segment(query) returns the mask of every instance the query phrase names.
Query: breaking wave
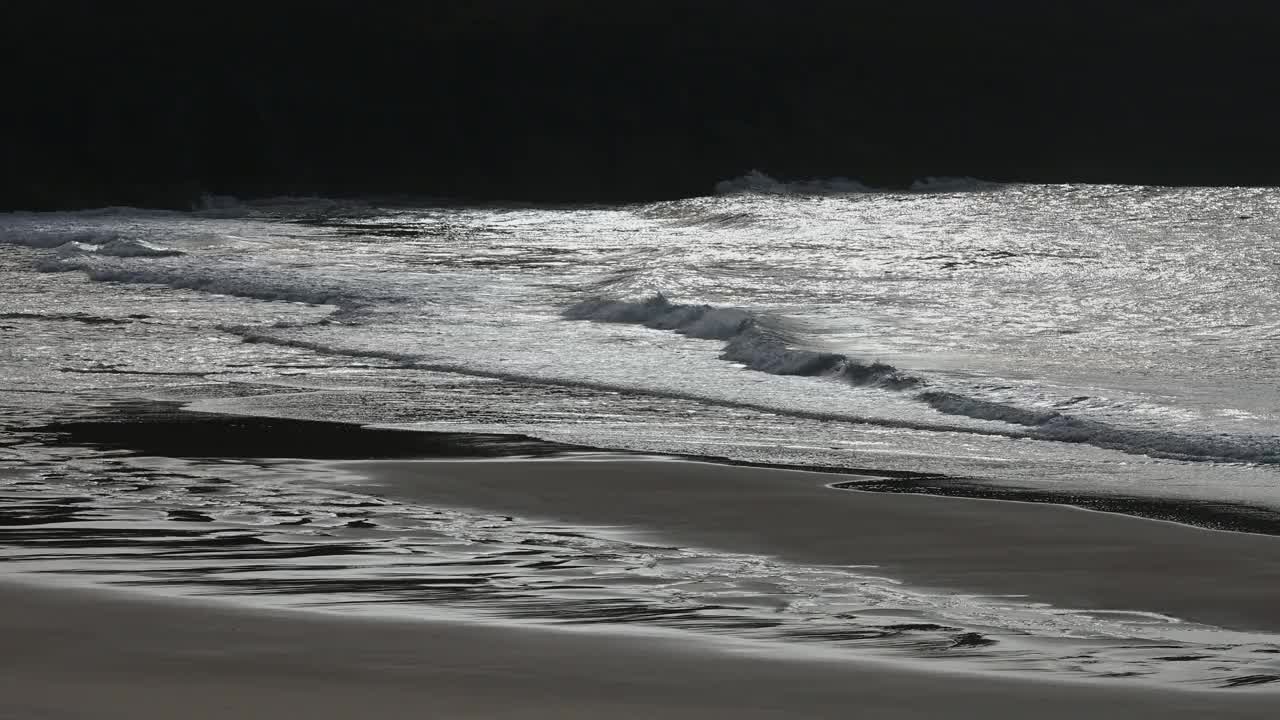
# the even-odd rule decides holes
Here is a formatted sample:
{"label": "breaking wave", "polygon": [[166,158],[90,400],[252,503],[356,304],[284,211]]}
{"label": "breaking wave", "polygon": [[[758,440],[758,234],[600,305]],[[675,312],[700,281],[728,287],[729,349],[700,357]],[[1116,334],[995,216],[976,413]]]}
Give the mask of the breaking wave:
{"label": "breaking wave", "polygon": [[72,244],[84,246],[102,246],[119,239],[119,235],[115,232],[100,230],[55,230],[40,228],[20,229],[0,230],[0,244],[14,245],[42,249],[53,249]]}
{"label": "breaking wave", "polygon": [[[1000,423],[1010,427],[1005,431],[993,430],[989,434],[1038,440],[1082,444],[1129,453],[1176,460],[1280,464],[1280,437],[1256,435],[1206,435],[1130,427],[1074,416],[1050,409],[1020,407],[930,387],[930,383],[924,378],[880,362],[865,363],[843,354],[794,348],[797,339],[783,321],[734,308],[673,303],[660,293],[643,300],[633,301],[593,298],[575,304],[562,312],[565,319],[641,325],[653,329],[673,331],[689,337],[726,341],[720,358],[768,374],[827,377],[853,385],[914,392],[913,398],[942,414]],[[869,423],[868,418],[830,418]],[[960,432],[976,432],[968,427]]]}
{"label": "breaking wave", "polygon": [[823,376],[841,379],[856,385],[866,385],[902,389],[919,384],[919,379],[902,373],[892,366],[881,363],[866,364],[841,354],[792,348],[793,339],[782,324],[739,309],[670,303],[661,293],[642,301],[621,301],[599,298],[583,301],[565,310],[563,314],[567,319],[636,324],[655,329],[670,330],[690,337],[728,341],[720,357],[725,360],[739,363],[751,369],[777,375]]}
{"label": "breaking wave", "polygon": [[969,397],[958,393],[931,390],[919,393],[916,398],[942,413],[995,421],[1032,428],[1029,437],[1040,440],[1084,444],[1131,453],[1178,460],[1280,464],[1280,437],[1248,435],[1202,435],[1136,428],[1130,428],[1044,409],[1031,409]]}
{"label": "breaking wave", "polygon": [[185,254],[180,251],[140,240],[124,237],[113,231],[97,229],[93,230],[77,230],[33,228],[29,229],[0,231],[0,243],[42,249],[56,249],[61,256],[68,256],[83,253],[92,253],[105,256],[124,257],[165,257]]}
{"label": "breaking wave", "polygon": [[249,266],[238,268],[232,265],[213,267],[187,262],[121,263],[110,257],[100,257],[93,253],[53,259],[40,263],[37,268],[44,272],[83,272],[93,281],[161,285],[176,289],[182,289],[268,301],[300,302],[315,305],[332,305],[344,312],[353,312],[372,304],[359,291],[329,279],[301,273],[264,273],[262,268]]}
{"label": "breaking wave", "polygon": [[186,254],[181,251],[152,244],[144,241],[124,238],[114,238],[97,245],[73,241],[57,247],[60,255],[67,256],[74,255],[78,253],[94,253],[101,256],[124,257],[170,257]]}

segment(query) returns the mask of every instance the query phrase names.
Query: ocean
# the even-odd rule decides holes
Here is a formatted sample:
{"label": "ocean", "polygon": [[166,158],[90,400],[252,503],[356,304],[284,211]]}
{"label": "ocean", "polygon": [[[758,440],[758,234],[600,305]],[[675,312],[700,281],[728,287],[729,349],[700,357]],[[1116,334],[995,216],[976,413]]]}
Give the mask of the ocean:
{"label": "ocean", "polygon": [[[887,616],[911,618],[940,647],[956,642],[956,628],[1102,643],[1100,668],[1176,679],[1263,676],[1253,665],[1275,638],[1218,633],[1150,613],[1099,616],[987,598],[943,603],[871,573],[833,597],[845,569],[783,567],[766,558],[634,547],[604,530],[570,530],[448,508],[407,507],[361,493],[349,473],[276,459],[238,463],[213,445],[174,457],[96,442],[103,424],[159,407],[245,418],[332,422],[487,439],[490,454],[585,457],[598,450],[831,471],[832,481],[865,490],[1058,502],[1226,530],[1280,533],[1280,189],[998,184],[963,178],[925,179],[905,191],[880,191],[843,178],[787,184],[755,173],[722,183],[705,197],[646,204],[553,206],[209,197],[191,213],[126,208],[0,215],[0,455],[8,523],[28,534],[3,545],[12,567],[150,586],[188,584],[203,592],[268,595],[261,583],[299,577],[299,562],[335,535],[374,561],[330,570],[345,583],[300,587],[278,602],[384,604],[371,580],[421,545],[458,563],[484,535],[503,551],[485,550],[496,564],[535,541],[578,562],[543,589],[510,581],[534,595],[612,571],[617,595],[708,608],[727,597],[804,594],[781,622],[830,623],[849,607],[880,603]],[[1116,637],[1191,644],[1208,659],[1169,670],[1138,650],[1114,651]],[[760,620],[760,604],[748,601],[720,621],[648,616],[636,622],[729,631]],[[1066,667],[1067,651],[1027,650],[1028,640],[990,663]],[[543,617],[510,588],[483,597],[508,616]],[[224,554],[144,560],[130,549],[144,546],[182,553],[217,546]],[[86,532],[96,540],[51,555],[57,529]],[[457,589],[430,602],[475,609],[479,597]],[[885,647],[882,616],[867,636]]]}

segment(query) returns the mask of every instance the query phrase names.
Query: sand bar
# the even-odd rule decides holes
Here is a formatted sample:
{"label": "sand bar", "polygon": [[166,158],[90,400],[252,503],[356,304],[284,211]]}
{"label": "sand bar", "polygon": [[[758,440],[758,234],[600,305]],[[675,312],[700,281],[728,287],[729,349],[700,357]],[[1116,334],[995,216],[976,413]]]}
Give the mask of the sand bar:
{"label": "sand bar", "polygon": [[536,461],[396,461],[342,464],[368,477],[378,493],[419,502],[469,507],[570,522],[626,526],[663,542],[769,555],[806,564],[875,564],[887,575],[918,586],[988,594],[1020,594],[1061,607],[1103,610],[1144,610],[1241,630],[1280,630],[1280,537],[1218,531],[1054,505],[834,490],[826,486],[845,478],[828,474],[678,461],[611,460],[589,461],[540,460]]}

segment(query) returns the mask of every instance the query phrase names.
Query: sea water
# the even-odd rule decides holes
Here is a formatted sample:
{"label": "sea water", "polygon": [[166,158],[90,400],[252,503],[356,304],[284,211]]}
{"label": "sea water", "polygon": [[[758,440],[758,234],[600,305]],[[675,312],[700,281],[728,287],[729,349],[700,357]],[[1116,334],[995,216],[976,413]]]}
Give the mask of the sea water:
{"label": "sea water", "polygon": [[[395,204],[290,197],[244,203],[215,197],[189,213],[125,208],[0,216],[0,381],[4,466],[19,472],[6,497],[88,498],[115,522],[178,521],[102,480],[120,466],[179,487],[211,472],[208,467],[157,470],[104,453],[69,457],[26,430],[57,420],[95,416],[129,399],[179,400],[206,412],[337,421],[433,431],[519,434],[578,446],[837,469],[961,478],[971,487],[1236,507],[1263,513],[1280,511],[1280,296],[1280,189],[997,184],[961,179],[924,180],[905,192],[877,191],[847,180],[786,184],[755,174],[722,184],[707,197],[639,205],[566,206]],[[276,512],[261,468],[233,472],[239,505],[210,515],[219,522],[259,527]],[[762,581],[799,577],[830,585],[825,569],[775,569],[766,558],[732,562],[766,563]],[[440,529],[408,510],[394,511],[457,542],[467,521]],[[168,511],[200,512],[177,501],[201,492],[165,492]],[[503,543],[516,545],[541,530],[516,527]],[[705,561],[726,584],[723,557]],[[622,564],[655,552],[636,545]],[[899,599],[899,589],[856,581]]]}

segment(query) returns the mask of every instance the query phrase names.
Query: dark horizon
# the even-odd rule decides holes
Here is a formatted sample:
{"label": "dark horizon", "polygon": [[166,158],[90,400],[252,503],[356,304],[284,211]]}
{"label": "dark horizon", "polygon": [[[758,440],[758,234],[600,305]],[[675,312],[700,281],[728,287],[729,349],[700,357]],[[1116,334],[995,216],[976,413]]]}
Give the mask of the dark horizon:
{"label": "dark horizon", "polygon": [[1048,8],[1001,1],[973,4],[916,3],[902,8],[868,3],[660,3],[604,8],[580,0],[435,2],[416,8],[328,3],[157,9],[64,2],[14,12],[5,34],[12,53],[1,209],[56,209],[120,204],[187,208],[202,192],[248,197],[283,194],[432,196],[474,200],[581,201],[649,200],[709,193],[716,182],[757,169],[784,179],[844,176],[891,188],[924,176],[970,176],[997,181],[1218,185],[1280,185],[1280,137],[1274,132],[1272,40],[1280,9],[1260,3],[1076,3]]}

